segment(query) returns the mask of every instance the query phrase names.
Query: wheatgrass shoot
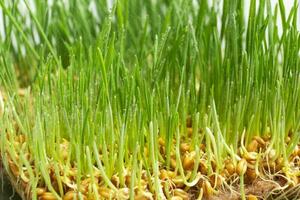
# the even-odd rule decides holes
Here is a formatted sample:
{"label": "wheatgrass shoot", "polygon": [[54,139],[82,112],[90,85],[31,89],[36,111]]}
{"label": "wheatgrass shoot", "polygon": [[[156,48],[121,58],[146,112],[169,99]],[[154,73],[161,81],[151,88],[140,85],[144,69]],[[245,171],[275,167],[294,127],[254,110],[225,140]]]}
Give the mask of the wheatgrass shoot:
{"label": "wheatgrass shoot", "polygon": [[[233,199],[284,198],[300,198],[289,187],[299,191],[300,177],[300,119],[300,33],[297,25],[299,5],[296,0],[290,12],[285,11],[285,2],[281,0],[272,9],[271,0],[251,1],[248,9],[243,0],[193,1],[174,0],[150,1],[131,0],[101,1],[70,0],[66,1],[18,0],[14,1],[0,0],[5,36],[0,38],[0,144],[1,160],[12,183],[20,188],[19,192],[23,199],[47,200],[52,199],[138,199]],[[261,184],[265,184],[264,193],[257,189]],[[276,195],[270,195],[274,188],[281,192]],[[19,6],[24,4],[25,12]]]}

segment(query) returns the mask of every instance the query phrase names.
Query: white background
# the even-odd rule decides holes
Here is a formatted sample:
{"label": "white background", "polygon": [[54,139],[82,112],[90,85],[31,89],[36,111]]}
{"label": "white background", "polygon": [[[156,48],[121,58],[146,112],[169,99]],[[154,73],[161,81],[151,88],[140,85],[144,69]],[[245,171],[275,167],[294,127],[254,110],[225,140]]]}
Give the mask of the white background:
{"label": "white background", "polygon": [[[284,0],[284,2],[286,9],[286,15],[288,15],[292,6],[293,6],[294,0]],[[3,25],[2,15],[2,11],[0,7],[0,35],[3,39],[4,36]],[[245,12],[245,16],[247,19],[249,8],[250,0],[245,0],[245,7],[246,7]],[[298,16],[299,14],[298,21],[298,29],[300,32],[300,6],[299,9]],[[275,4],[279,1],[277,0],[271,0],[271,2],[274,9],[275,5]],[[21,5],[22,9],[22,10],[26,12],[26,8],[25,5]],[[111,4],[113,0],[106,0],[110,3],[108,4]],[[278,24],[280,24],[280,17],[278,17]],[[29,3],[33,1],[29,0]],[[299,4],[300,4],[300,0],[299,0]],[[244,21],[247,22],[247,21],[248,20]],[[207,0],[210,1],[212,0]],[[280,32],[280,27],[279,30]],[[62,0],[64,1],[66,0]],[[258,1],[260,0],[256,0]],[[49,2],[51,2],[50,0]]]}

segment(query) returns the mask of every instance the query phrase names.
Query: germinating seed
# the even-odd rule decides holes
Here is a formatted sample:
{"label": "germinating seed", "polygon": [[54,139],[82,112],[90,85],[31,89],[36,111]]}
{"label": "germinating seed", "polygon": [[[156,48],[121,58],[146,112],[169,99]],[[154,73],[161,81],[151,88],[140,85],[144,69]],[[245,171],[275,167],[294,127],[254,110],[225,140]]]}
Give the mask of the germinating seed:
{"label": "germinating seed", "polygon": [[49,192],[45,192],[45,193],[41,195],[40,199],[43,200],[57,200],[57,199],[53,193]]}
{"label": "germinating seed", "polygon": [[251,194],[247,196],[247,200],[258,200],[258,198],[254,195]]}

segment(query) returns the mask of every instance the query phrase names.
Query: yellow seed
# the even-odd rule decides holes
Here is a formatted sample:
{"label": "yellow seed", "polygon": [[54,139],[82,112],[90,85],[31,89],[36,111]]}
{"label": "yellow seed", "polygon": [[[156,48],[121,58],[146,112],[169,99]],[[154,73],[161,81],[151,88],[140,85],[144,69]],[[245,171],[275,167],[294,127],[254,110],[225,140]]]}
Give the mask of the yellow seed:
{"label": "yellow seed", "polygon": [[276,159],[276,164],[279,165],[283,165],[284,164],[284,160],[283,157],[278,157],[280,158]]}
{"label": "yellow seed", "polygon": [[24,97],[26,93],[26,89],[22,88],[18,89],[18,94],[20,97]]}
{"label": "yellow seed", "polygon": [[185,157],[183,162],[183,166],[185,170],[189,170],[193,169],[194,164],[194,160],[189,157]]}
{"label": "yellow seed", "polygon": [[168,170],[170,171],[167,171],[168,176],[171,178],[175,178],[177,174],[175,173],[177,172],[172,171]]}
{"label": "yellow seed", "polygon": [[182,177],[178,177],[180,176],[176,177],[172,179],[172,183],[174,183],[175,184],[177,188],[182,188],[186,185],[184,185],[184,181],[183,181]]}
{"label": "yellow seed", "polygon": [[217,187],[221,186],[222,182],[222,178],[219,174],[218,176],[214,174],[210,176],[209,177],[210,183],[214,188]]}
{"label": "yellow seed", "polygon": [[153,196],[152,193],[143,191],[141,192],[139,192],[136,196],[135,194],[134,200],[153,200]]}
{"label": "yellow seed", "polygon": [[271,160],[275,159],[276,155],[276,153],[275,149],[271,149],[268,155],[269,159],[271,159]]}
{"label": "yellow seed", "polygon": [[161,136],[158,140],[159,144],[162,146],[166,145],[165,144],[165,142],[163,138]]}
{"label": "yellow seed", "polygon": [[167,170],[163,169],[161,170],[160,171],[160,179],[163,180],[164,180],[169,178],[167,172]]}
{"label": "yellow seed", "polygon": [[190,150],[190,145],[187,143],[181,143],[180,148],[182,152],[185,152]]}
{"label": "yellow seed", "polygon": [[191,153],[191,154],[186,155],[183,160],[183,166],[185,170],[189,170],[193,169],[194,165],[194,159],[196,154],[195,153]]}
{"label": "yellow seed", "polygon": [[269,134],[262,136],[262,139],[265,141],[269,141],[271,137],[269,133],[270,133],[270,131],[266,132]]}
{"label": "yellow seed", "polygon": [[215,160],[211,160],[211,164],[213,171],[215,171],[217,167],[217,164]]}
{"label": "yellow seed", "polygon": [[258,142],[256,140],[252,140],[249,144],[247,148],[248,151],[252,152],[256,152],[258,147]]}
{"label": "yellow seed", "polygon": [[201,143],[199,146],[202,151],[205,151],[206,147],[206,145]]}
{"label": "yellow seed", "polygon": [[199,164],[199,166],[200,164],[199,169],[201,173],[202,174],[206,175],[208,171],[207,165],[206,165],[205,161],[201,160]]}
{"label": "yellow seed", "polygon": [[248,194],[247,200],[258,200],[258,198],[254,195],[250,194],[249,196]]}
{"label": "yellow seed", "polygon": [[57,199],[54,195],[54,194],[50,192],[46,192],[41,196],[41,200],[57,200]]}
{"label": "yellow seed", "polygon": [[68,170],[69,175],[75,177],[77,174],[77,169],[76,168],[72,168]]}
{"label": "yellow seed", "polygon": [[286,143],[288,143],[292,140],[291,139],[288,135],[285,140]]}
{"label": "yellow seed", "polygon": [[282,157],[278,157],[280,158],[276,159],[276,169],[277,171],[281,170],[284,165],[284,159]]}
{"label": "yellow seed", "polygon": [[244,151],[241,147],[240,150],[242,157],[248,161],[253,161],[257,159],[257,152],[252,152]]}
{"label": "yellow seed", "polygon": [[22,144],[26,141],[24,140],[26,140],[24,135],[22,134],[17,136],[16,137],[16,141],[17,141]]}
{"label": "yellow seed", "polygon": [[140,188],[145,190],[148,186],[148,185],[147,181],[146,181],[142,179],[140,181]]}
{"label": "yellow seed", "polygon": [[36,188],[36,192],[38,196],[40,196],[46,192],[46,189],[44,188]]}
{"label": "yellow seed", "polygon": [[186,121],[186,126],[188,127],[192,127],[192,118],[189,116]]}
{"label": "yellow seed", "polygon": [[174,189],[174,196],[180,197],[182,200],[188,200],[189,198],[189,196],[187,192],[181,189]]}
{"label": "yellow seed", "polygon": [[231,163],[227,163],[225,166],[225,167],[230,175],[234,174],[235,173],[235,169],[234,164],[230,162]]}
{"label": "yellow seed", "polygon": [[247,169],[246,173],[246,177],[250,180],[248,181],[252,181],[255,180],[257,176],[255,172],[255,170],[251,169]]}
{"label": "yellow seed", "polygon": [[89,185],[80,185],[79,187],[79,191],[84,194],[87,194],[88,193]]}
{"label": "yellow seed", "polygon": [[204,195],[208,197],[212,195],[213,195],[213,189],[209,181],[207,180],[205,180],[203,186],[202,185]]}
{"label": "yellow seed", "polygon": [[259,136],[254,136],[254,138],[258,143],[264,147],[266,144],[264,140]]}
{"label": "yellow seed", "polygon": [[113,197],[114,195],[113,196],[113,191],[110,189],[106,187],[101,187],[100,186],[99,191],[100,196],[101,196],[108,199]]}
{"label": "yellow seed", "polygon": [[64,195],[63,200],[73,200],[74,198],[77,199],[77,193],[73,191],[70,191],[68,192]]}
{"label": "yellow seed", "polygon": [[20,174],[19,169],[16,164],[12,161],[9,161],[9,166],[11,171],[15,177],[18,177]]}
{"label": "yellow seed", "polygon": [[120,179],[117,175],[113,175],[111,179],[112,183],[116,186],[119,187],[120,183]]}
{"label": "yellow seed", "polygon": [[193,132],[193,129],[191,128],[187,128],[187,132],[188,136],[192,136]]}
{"label": "yellow seed", "polygon": [[247,161],[244,159],[242,159],[238,162],[237,169],[236,168],[237,172],[240,176],[244,174],[245,174],[245,173],[247,169]]}
{"label": "yellow seed", "polygon": [[163,180],[174,178],[176,177],[176,173],[172,171],[168,171],[164,169],[163,168],[160,172],[160,178]]}
{"label": "yellow seed", "polygon": [[171,167],[175,169],[177,165],[176,160],[175,158],[171,158]]}

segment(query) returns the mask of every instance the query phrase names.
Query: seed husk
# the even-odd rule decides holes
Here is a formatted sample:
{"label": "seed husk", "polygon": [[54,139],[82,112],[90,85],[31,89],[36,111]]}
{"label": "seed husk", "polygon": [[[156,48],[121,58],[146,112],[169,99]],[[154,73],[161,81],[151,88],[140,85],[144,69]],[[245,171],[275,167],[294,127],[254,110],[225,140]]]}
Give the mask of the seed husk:
{"label": "seed husk", "polygon": [[57,199],[53,193],[49,192],[45,192],[42,196],[41,194],[41,198],[40,196],[41,200],[56,200]]}
{"label": "seed husk", "polygon": [[265,143],[264,139],[259,136],[254,136],[254,139],[263,147],[267,146],[266,145],[266,141]]}
{"label": "seed husk", "polygon": [[248,145],[247,150],[250,152],[256,152],[258,148],[258,142],[256,140],[252,140]]}

